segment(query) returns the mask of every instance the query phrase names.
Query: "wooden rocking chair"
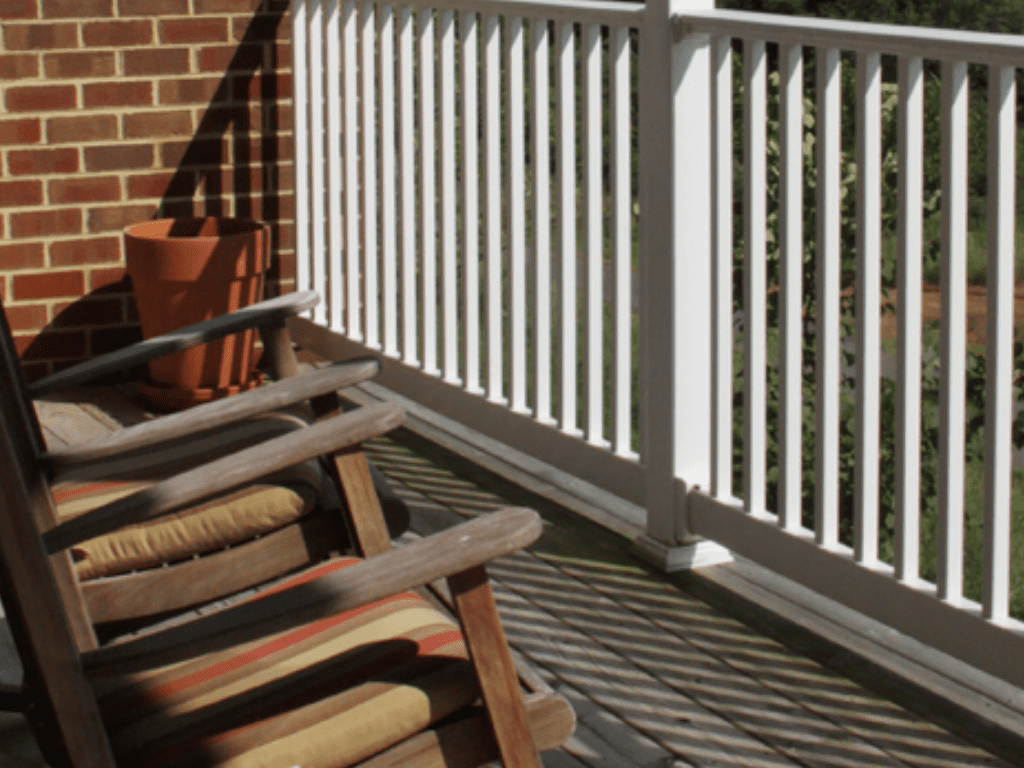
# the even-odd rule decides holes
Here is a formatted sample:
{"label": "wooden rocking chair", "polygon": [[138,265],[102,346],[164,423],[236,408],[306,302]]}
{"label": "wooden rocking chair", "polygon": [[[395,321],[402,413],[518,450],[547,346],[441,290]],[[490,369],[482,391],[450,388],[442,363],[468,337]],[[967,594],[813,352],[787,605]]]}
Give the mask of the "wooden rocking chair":
{"label": "wooden rocking chair", "polygon": [[[45,452],[28,400],[20,396],[20,368],[5,327],[0,335],[0,532],[0,594],[25,671],[27,711],[45,755],[53,765],[91,766],[281,766],[474,766],[500,757],[508,768],[539,765],[538,751],[559,745],[572,733],[573,715],[566,702],[550,693],[523,698],[483,566],[488,560],[530,544],[541,532],[540,519],[530,510],[506,509],[401,548],[391,549],[360,442],[400,425],[403,416],[398,406],[380,405],[333,415],[171,477],[77,517],[60,519],[50,490],[54,469],[99,459],[66,451],[58,457]],[[135,637],[104,644],[97,636],[95,614],[105,599],[89,596],[75,570],[71,549],[94,538],[170,516],[215,494],[226,493],[323,456],[351,514],[353,535],[367,559],[336,558],[313,566],[244,603]],[[341,373],[331,369],[296,376],[239,398],[221,401],[203,417],[207,430],[212,418],[222,429],[235,418],[336,392]],[[225,568],[208,558],[189,562],[215,564],[192,570],[158,569],[130,589],[143,601],[234,579],[233,570],[262,568],[257,558]],[[412,589],[445,577],[458,614],[457,625]],[[154,430],[189,431],[169,418],[155,421]],[[305,552],[306,542],[277,541],[280,550]]]}
{"label": "wooden rocking chair", "polygon": [[[27,385],[15,361],[11,363],[13,386],[4,392],[25,402],[31,437],[44,462],[59,520],[152,485],[156,479],[301,427],[315,417],[338,411],[336,390],[374,376],[380,366],[372,358],[336,364],[320,374],[300,376],[284,320],[317,304],[318,296],[312,291],[284,296],[89,360]],[[117,624],[170,614],[232,594],[322,559],[329,552],[353,547],[359,554],[368,554],[347,526],[351,516],[337,516],[338,491],[315,460],[229,495],[205,500],[184,513],[95,538],[74,549],[75,569],[94,622]],[[77,386],[173,352],[255,326],[260,331],[274,384],[229,400],[219,401],[144,423],[65,450],[44,451],[42,434],[28,399]],[[384,508],[390,534],[402,531],[408,523],[408,509],[371,467],[376,499]],[[187,589],[153,591],[153,583],[167,584],[168,566]],[[13,345],[0,304],[0,344]],[[303,403],[304,413],[279,410],[291,403]],[[345,475],[345,459],[337,457],[335,470]],[[380,550],[388,536],[370,543]],[[370,516],[381,513],[374,502]]]}

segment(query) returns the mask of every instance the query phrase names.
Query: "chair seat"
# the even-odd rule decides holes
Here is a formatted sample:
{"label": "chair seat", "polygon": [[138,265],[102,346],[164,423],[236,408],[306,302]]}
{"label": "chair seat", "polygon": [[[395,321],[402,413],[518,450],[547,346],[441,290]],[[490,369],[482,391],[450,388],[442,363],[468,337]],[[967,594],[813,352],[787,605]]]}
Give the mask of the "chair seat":
{"label": "chair seat", "polygon": [[[71,548],[78,578],[83,581],[152,568],[239,544],[291,524],[312,511],[320,494],[322,475],[313,461],[284,472],[271,483],[254,484],[232,493],[143,524],[130,526],[84,542]],[[63,521],[152,486],[156,480],[125,481],[92,483],[70,482],[54,485],[52,491],[59,518]]]}
{"label": "chair seat", "polygon": [[[139,673],[98,679],[94,683],[113,744],[124,764],[165,768],[177,767],[332,766],[351,766],[458,712],[478,699],[479,692],[460,632],[450,619],[413,592],[404,594],[301,627],[184,662]],[[349,557],[321,565],[285,582],[279,590],[352,565],[359,560]]]}

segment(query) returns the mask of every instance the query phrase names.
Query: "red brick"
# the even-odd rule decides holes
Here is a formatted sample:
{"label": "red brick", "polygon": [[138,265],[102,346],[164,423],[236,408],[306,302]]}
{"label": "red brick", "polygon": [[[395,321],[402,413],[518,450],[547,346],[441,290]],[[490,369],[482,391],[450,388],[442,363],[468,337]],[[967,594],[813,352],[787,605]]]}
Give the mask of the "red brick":
{"label": "red brick", "polygon": [[232,79],[232,98],[236,100],[272,100],[278,98],[292,97],[292,81],[290,73],[252,75],[240,76]]}
{"label": "red brick", "polygon": [[167,44],[188,44],[206,42],[226,42],[228,38],[228,27],[226,18],[216,18],[194,17],[183,19],[169,19],[159,21],[158,26],[160,42]]}
{"label": "red brick", "polygon": [[116,73],[115,52],[73,52],[71,53],[52,53],[44,55],[44,66],[47,77],[60,79],[65,78],[111,77]]}
{"label": "red brick", "polygon": [[192,119],[190,111],[151,111],[125,115],[124,120],[124,138],[152,138],[178,136],[191,136],[193,131]]}
{"label": "red brick", "polygon": [[81,270],[49,271],[33,274],[19,274],[13,275],[13,296],[15,300],[25,300],[64,297],[77,297],[83,295],[85,288],[84,275]]}
{"label": "red brick", "polygon": [[131,284],[124,267],[92,269],[89,272],[89,289],[91,293],[100,292],[104,294],[121,293],[131,293]]}
{"label": "red brick", "polygon": [[228,69],[245,70],[250,70],[262,67],[264,63],[264,48],[262,44],[250,45],[241,45],[207,46],[200,49],[198,53],[198,63],[200,71],[207,72],[222,72]]}
{"label": "red brick", "polygon": [[40,112],[74,108],[76,104],[76,94],[74,85],[34,85],[8,88],[6,95],[6,107],[11,112]]}
{"label": "red brick", "polygon": [[153,204],[127,205],[90,208],[87,217],[87,230],[93,233],[121,231],[128,226],[152,218],[158,207]]}
{"label": "red brick", "polygon": [[155,16],[184,15],[188,13],[188,0],[118,0],[118,13],[119,17],[142,16]]}
{"label": "red brick", "polygon": [[84,23],[82,27],[82,36],[86,46],[97,47],[124,47],[136,45],[149,45],[153,39],[153,24],[147,20],[135,20],[133,21],[113,21]]}
{"label": "red brick", "polygon": [[178,79],[162,80],[159,85],[159,103],[165,105],[188,104],[207,104],[216,97],[220,100],[227,99],[226,88],[224,94],[217,94],[222,82],[222,78],[218,77],[204,78]]}
{"label": "red brick", "polygon": [[11,236],[17,238],[44,237],[66,234],[79,234],[82,229],[82,213],[79,209],[71,208],[57,209],[50,208],[40,211],[12,213],[10,217],[11,223]]}
{"label": "red brick", "polygon": [[251,14],[259,10],[262,4],[262,0],[194,0],[195,14],[236,13]]}
{"label": "red brick", "polygon": [[69,304],[60,304],[55,309],[52,326],[68,328],[102,326],[121,324],[124,320],[124,303],[122,299],[113,297],[84,298]]}
{"label": "red brick", "polygon": [[211,201],[204,201],[197,207],[196,201],[183,198],[162,201],[159,211],[160,217],[181,218],[197,216],[216,216],[227,215],[223,208],[218,203],[215,207]]}
{"label": "red brick", "polygon": [[140,326],[129,326],[125,325],[114,328],[94,329],[91,333],[91,348],[92,354],[97,355],[115,351],[142,340],[142,334]]}
{"label": "red brick", "polygon": [[0,80],[5,81],[37,77],[39,72],[38,61],[36,56],[29,54],[9,54],[0,56]]}
{"label": "red brick", "polygon": [[149,106],[153,104],[153,87],[151,82],[145,81],[134,81],[126,82],[118,81],[114,82],[91,83],[83,85],[83,108],[93,108],[123,106]]}
{"label": "red brick", "polygon": [[4,43],[8,51],[26,50],[73,49],[78,47],[77,25],[71,23],[43,24],[7,25],[4,31]]}
{"label": "red brick", "polygon": [[9,324],[13,332],[24,331],[35,331],[40,329],[48,323],[47,307],[43,304],[5,306],[5,312]]}
{"label": "red brick", "polygon": [[276,39],[279,27],[287,27],[287,24],[282,24],[282,15],[272,14],[274,15],[256,15],[249,17],[237,17],[232,20],[232,27],[233,39],[238,40],[246,39],[251,42],[259,40],[264,41],[270,41]]}
{"label": "red brick", "polygon": [[275,163],[280,159],[293,157],[293,138],[291,134],[280,134],[276,136],[264,136],[242,141],[235,139],[235,148],[234,159],[236,163],[247,163],[252,162]]}
{"label": "red brick", "polygon": [[110,202],[119,200],[121,196],[121,189],[119,179],[113,176],[98,177],[94,176],[87,176],[52,180],[48,184],[48,191],[49,201],[54,204],[68,204],[92,202]]}
{"label": "red brick", "polygon": [[150,48],[152,49],[129,50],[124,52],[124,72],[125,76],[150,75],[180,75],[189,73],[189,50],[184,48]]}
{"label": "red brick", "polygon": [[277,269],[277,275],[279,280],[294,280],[296,274],[294,254],[284,254],[278,253],[275,262]]}
{"label": "red brick", "polygon": [[54,149],[11,150],[8,155],[8,167],[11,175],[39,175],[53,173],[73,173],[78,171],[78,153],[76,149],[70,148],[58,148]]}
{"label": "red brick", "polygon": [[20,336],[15,339],[16,348],[23,360],[29,361],[48,360],[64,358],[82,359],[86,353],[86,334],[84,330],[63,331],[45,330],[37,336]]}
{"label": "red brick", "polygon": [[149,168],[153,166],[154,148],[150,145],[118,145],[87,147],[84,150],[86,171],[105,171]]}
{"label": "red brick", "polygon": [[43,244],[35,242],[0,245],[0,268],[11,270],[37,268],[45,267]]}
{"label": "red brick", "polygon": [[202,166],[219,165],[226,161],[227,155],[226,142],[218,139],[194,139],[190,141],[169,142],[163,143],[160,148],[161,163],[164,168],[176,168],[182,166]]}
{"label": "red brick", "polygon": [[178,197],[192,197],[196,187],[195,174],[191,172],[163,172],[151,174],[133,175],[128,177],[128,198],[133,200],[147,198]]}
{"label": "red brick", "polygon": [[38,18],[38,10],[36,0],[2,0],[0,3],[0,19],[8,20],[21,19],[33,19]]}
{"label": "red brick", "polygon": [[112,115],[98,115],[94,114],[70,117],[52,118],[47,121],[47,140],[49,144],[72,143],[78,143],[86,141],[109,140],[117,140],[117,118]]}
{"label": "red brick", "polygon": [[121,237],[95,237],[94,238],[56,241],[50,244],[49,248],[50,264],[57,267],[118,262],[121,258]]}
{"label": "red brick", "polygon": [[269,188],[264,185],[269,184],[272,178],[272,174],[265,174],[263,168],[259,166],[247,166],[243,167],[226,168],[219,171],[220,175],[218,191],[230,190],[248,195]]}
{"label": "red brick", "polygon": [[42,182],[35,180],[19,180],[17,181],[0,181],[0,200],[4,206],[10,207],[31,205],[39,205],[43,203],[42,188]]}
{"label": "red brick", "polygon": [[113,0],[42,0],[43,18],[93,18],[113,16]]}
{"label": "red brick", "polygon": [[42,136],[40,120],[33,118],[21,118],[23,119],[0,120],[0,145],[38,143]]}

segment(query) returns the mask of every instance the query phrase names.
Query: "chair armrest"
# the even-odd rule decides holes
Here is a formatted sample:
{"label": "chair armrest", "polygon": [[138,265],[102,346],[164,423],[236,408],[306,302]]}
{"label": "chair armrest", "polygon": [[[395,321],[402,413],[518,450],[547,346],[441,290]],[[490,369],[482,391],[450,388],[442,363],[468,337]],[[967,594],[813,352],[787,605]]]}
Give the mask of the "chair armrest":
{"label": "chair armrest", "polygon": [[322,455],[334,453],[397,428],[404,421],[404,411],[400,405],[382,403],[328,417],[313,425],[261,443],[174,476],[151,487],[98,508],[54,527],[43,535],[44,546],[50,554],[66,549],[77,543],[121,528],[165,515],[177,509],[217,494],[229,491],[282,469]]}
{"label": "chair armrest", "polygon": [[160,443],[183,439],[200,432],[204,432],[347,387],[373,377],[380,371],[380,363],[372,357],[336,363],[310,371],[231,397],[196,406],[190,409],[139,424],[82,444],[47,452],[40,458],[46,469],[53,473],[151,447]]}
{"label": "chair armrest", "polygon": [[542,532],[542,520],[532,509],[506,508],[368,559],[355,565],[316,579],[195,620],[160,633],[86,652],[81,656],[86,669],[102,674],[126,672],[185,659],[278,632],[359,607],[483,565],[496,558],[523,549],[537,540]]}
{"label": "chair armrest", "polygon": [[285,295],[251,305],[230,313],[139,342],[114,352],[97,357],[40,379],[29,385],[30,396],[34,398],[45,394],[81,384],[99,377],[127,369],[158,358],[252,328],[283,323],[287,318],[314,307],[320,299],[313,290]]}

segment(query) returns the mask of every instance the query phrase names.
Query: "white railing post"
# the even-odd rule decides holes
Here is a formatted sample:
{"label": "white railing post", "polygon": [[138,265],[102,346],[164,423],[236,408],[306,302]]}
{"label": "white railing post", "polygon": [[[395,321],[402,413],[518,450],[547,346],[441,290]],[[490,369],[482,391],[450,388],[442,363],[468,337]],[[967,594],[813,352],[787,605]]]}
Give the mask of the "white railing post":
{"label": "white railing post", "polygon": [[672,12],[713,8],[713,0],[647,0],[641,36],[639,70],[639,121],[640,249],[642,331],[642,459],[647,471],[647,531],[636,543],[639,553],[669,571],[719,562],[729,557],[724,548],[691,537],[686,522],[686,496],[696,488],[708,489],[710,483],[712,390],[712,305],[710,36],[672,28]]}

